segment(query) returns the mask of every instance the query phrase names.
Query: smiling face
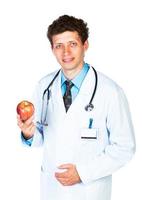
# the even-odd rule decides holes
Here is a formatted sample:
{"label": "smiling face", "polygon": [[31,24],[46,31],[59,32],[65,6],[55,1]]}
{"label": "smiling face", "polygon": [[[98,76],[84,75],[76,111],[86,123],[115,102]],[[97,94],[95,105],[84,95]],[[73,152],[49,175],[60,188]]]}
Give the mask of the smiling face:
{"label": "smiling face", "polygon": [[53,36],[52,39],[52,49],[55,56],[58,62],[61,66],[64,73],[67,77],[72,78],[79,73],[83,66],[85,53],[88,47],[88,41],[85,41],[84,44],[82,42],[77,32],[75,31],[73,32],[69,31],[65,31],[65,32]]}

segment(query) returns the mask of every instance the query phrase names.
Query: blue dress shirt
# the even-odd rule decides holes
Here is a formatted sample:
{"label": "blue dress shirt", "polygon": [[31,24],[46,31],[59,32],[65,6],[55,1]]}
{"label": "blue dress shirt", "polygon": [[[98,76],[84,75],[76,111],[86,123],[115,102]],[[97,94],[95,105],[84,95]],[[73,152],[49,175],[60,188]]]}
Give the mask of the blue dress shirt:
{"label": "blue dress shirt", "polygon": [[[78,94],[83,81],[89,69],[89,65],[86,63],[84,63],[83,67],[79,74],[74,78],[71,80],[73,84],[74,84],[72,88],[71,87],[72,100],[74,100],[77,95]],[[62,71],[61,78],[61,86],[62,96],[64,96],[66,89],[65,81],[67,80],[67,79],[63,73]]]}

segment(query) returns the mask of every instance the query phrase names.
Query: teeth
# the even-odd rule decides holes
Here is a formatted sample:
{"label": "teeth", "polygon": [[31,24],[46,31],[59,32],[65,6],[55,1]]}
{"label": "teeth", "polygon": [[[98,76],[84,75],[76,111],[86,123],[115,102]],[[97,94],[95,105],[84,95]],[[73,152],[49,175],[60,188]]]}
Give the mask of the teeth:
{"label": "teeth", "polygon": [[69,62],[73,60],[73,58],[66,58],[68,59],[63,59],[64,62]]}

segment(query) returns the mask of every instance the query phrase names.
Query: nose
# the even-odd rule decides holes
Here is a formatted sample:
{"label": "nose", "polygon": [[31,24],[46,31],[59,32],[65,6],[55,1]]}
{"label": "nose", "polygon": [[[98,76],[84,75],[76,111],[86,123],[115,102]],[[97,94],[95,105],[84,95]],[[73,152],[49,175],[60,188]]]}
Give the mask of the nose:
{"label": "nose", "polygon": [[65,45],[67,46],[64,46],[64,54],[66,55],[70,53],[70,49],[69,45]]}

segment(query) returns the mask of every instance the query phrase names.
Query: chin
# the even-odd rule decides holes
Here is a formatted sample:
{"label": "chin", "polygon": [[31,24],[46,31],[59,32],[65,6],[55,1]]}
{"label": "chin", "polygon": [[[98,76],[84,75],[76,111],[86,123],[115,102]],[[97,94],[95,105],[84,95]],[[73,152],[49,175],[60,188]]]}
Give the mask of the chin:
{"label": "chin", "polygon": [[74,64],[73,62],[68,62],[70,63],[62,63],[61,65],[63,69],[73,69],[75,65]]}

